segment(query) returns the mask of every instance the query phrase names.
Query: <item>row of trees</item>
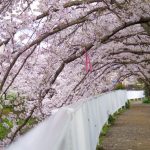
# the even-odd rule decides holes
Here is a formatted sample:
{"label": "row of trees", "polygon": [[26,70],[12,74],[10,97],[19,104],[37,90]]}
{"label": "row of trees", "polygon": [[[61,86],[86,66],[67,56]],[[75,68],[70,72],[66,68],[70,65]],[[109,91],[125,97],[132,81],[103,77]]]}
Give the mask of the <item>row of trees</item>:
{"label": "row of trees", "polygon": [[[17,91],[20,97],[24,97],[23,109],[24,123],[17,127],[8,138],[13,140],[22,127],[24,127],[32,116],[36,117],[40,120],[51,114],[52,109],[61,107],[72,103],[84,97],[113,89],[115,84],[133,76],[145,83],[146,87],[150,90],[150,51],[149,47],[150,43],[150,5],[149,0],[73,0],[14,0],[8,1],[0,1],[0,86],[1,102],[4,103],[10,91]],[[92,66],[92,70],[85,71],[85,55],[89,56]]]}

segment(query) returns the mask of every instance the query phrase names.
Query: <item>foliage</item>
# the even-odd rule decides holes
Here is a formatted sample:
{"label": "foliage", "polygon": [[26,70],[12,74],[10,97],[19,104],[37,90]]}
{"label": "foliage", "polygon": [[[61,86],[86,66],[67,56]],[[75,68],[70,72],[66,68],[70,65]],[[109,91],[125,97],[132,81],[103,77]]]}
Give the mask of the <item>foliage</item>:
{"label": "foliage", "polygon": [[[35,118],[30,118],[30,119],[27,124],[27,126],[33,125],[37,123],[37,119]],[[16,123],[18,124],[16,125],[22,125],[24,121],[23,119],[18,119]]]}
{"label": "foliage", "polygon": [[6,97],[7,100],[13,101],[17,99],[17,97],[16,93],[11,92],[7,94]]}
{"label": "foliage", "polygon": [[115,120],[116,120],[114,116],[115,115],[111,115],[110,113],[108,120],[108,124],[110,124],[110,125],[114,124]]}
{"label": "foliage", "polygon": [[0,140],[2,140],[6,137],[8,133],[8,129],[4,127],[2,123],[0,123]]}
{"label": "foliage", "polygon": [[101,134],[101,136],[105,136],[109,129],[110,125],[106,124],[105,124],[102,129]]}
{"label": "foliage", "polygon": [[125,89],[125,85],[124,87],[123,83],[119,83],[115,85],[115,90]]}
{"label": "foliage", "polygon": [[[13,122],[15,121],[11,120],[11,121],[6,118],[5,118],[1,120],[0,125],[0,140],[4,140],[11,131],[11,128],[12,130],[15,124]],[[37,119],[35,118],[30,118],[30,119],[26,125],[25,128],[23,128],[20,132],[20,134],[23,134],[27,132],[33,125],[37,124]],[[17,123],[18,126],[22,125],[24,122],[24,120],[22,119],[17,119],[16,123]]]}
{"label": "foliage", "polygon": [[125,108],[128,109],[130,108],[130,101],[128,100],[125,104]]}
{"label": "foliage", "polygon": [[142,83],[136,83],[134,88],[138,90],[143,90],[144,88],[144,84]]}
{"label": "foliage", "polygon": [[115,112],[114,115],[116,117],[124,112],[125,112],[126,108],[125,110],[125,106],[122,106],[122,108],[119,108],[118,111]]}
{"label": "foliage", "polygon": [[8,134],[11,130],[12,127],[13,129],[13,125],[12,121],[9,121],[9,120],[5,118],[5,119],[2,120],[0,124],[0,140],[3,140]]}
{"label": "foliage", "polygon": [[96,148],[96,150],[104,150],[102,146],[98,144]]}
{"label": "foliage", "polygon": [[131,90],[143,90],[144,88],[144,83],[136,82],[138,83],[128,85],[127,87],[126,85],[126,89]]}
{"label": "foliage", "polygon": [[144,91],[145,97],[150,97],[150,86],[146,86],[145,84]]}
{"label": "foliage", "polygon": [[[1,116],[2,120],[1,118],[0,132],[1,133],[0,140],[5,140],[9,133],[9,136],[13,134],[13,132],[15,132],[17,128],[23,124],[25,120],[24,120],[26,113],[26,109],[24,103],[25,97],[18,97],[14,92],[13,94],[12,92],[7,94],[7,99],[3,99],[3,103],[1,111]],[[37,118],[31,117],[27,123],[24,128],[19,131],[19,134],[22,134],[28,131],[33,125],[37,124]],[[6,102],[7,101],[7,104]]]}
{"label": "foliage", "polygon": [[143,103],[148,104],[150,104],[150,97],[147,97],[143,99]]}
{"label": "foliage", "polygon": [[4,118],[2,122],[5,122],[9,127],[10,128],[14,127],[13,126],[13,125],[12,121],[11,121],[6,118],[5,119]]}
{"label": "foliage", "polygon": [[9,106],[4,106],[2,112],[3,115],[7,115],[11,112],[13,112],[13,108]]}
{"label": "foliage", "polygon": [[110,125],[109,124],[105,124],[102,129],[100,134],[99,141],[98,146],[97,144],[96,150],[103,150],[102,143],[102,142],[108,131],[110,127]]}
{"label": "foliage", "polygon": [[[34,117],[30,118],[26,125],[25,126],[20,132],[21,135],[27,132],[28,130],[29,132],[29,128],[30,129],[35,125],[38,123],[37,118],[32,118]],[[21,126],[24,122],[24,120],[22,119],[18,119],[20,120],[16,120],[18,121],[16,122],[18,126]]]}

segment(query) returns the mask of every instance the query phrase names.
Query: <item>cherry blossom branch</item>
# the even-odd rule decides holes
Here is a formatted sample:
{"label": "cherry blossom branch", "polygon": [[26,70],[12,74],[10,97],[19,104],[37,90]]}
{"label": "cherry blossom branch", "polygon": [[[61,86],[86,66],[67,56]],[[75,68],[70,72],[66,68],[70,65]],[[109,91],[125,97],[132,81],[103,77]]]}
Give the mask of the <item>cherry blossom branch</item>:
{"label": "cherry blossom branch", "polygon": [[7,45],[11,38],[10,38],[6,39],[6,40],[1,42],[0,45],[0,46],[5,45]]}
{"label": "cherry blossom branch", "polygon": [[[40,99],[44,99],[45,97],[48,93],[51,88],[52,84],[54,84],[56,80],[59,75],[63,70],[65,66],[66,65],[72,62],[78,58],[84,55],[85,53],[85,51],[81,51],[81,52],[77,54],[73,54],[64,60],[60,65],[53,76],[49,84],[49,87],[44,90],[42,95]],[[86,51],[88,51],[93,47],[92,43],[82,46],[86,48]]]}
{"label": "cherry blossom branch", "polygon": [[78,6],[84,4],[88,4],[98,2],[102,2],[102,0],[82,0],[84,1],[78,0],[74,0],[76,1],[71,1],[64,4],[64,8],[66,8],[74,6]]}
{"label": "cherry blossom branch", "polygon": [[22,64],[15,75],[14,76],[9,84],[2,94],[3,95],[4,93],[5,95],[7,91],[13,83],[16,78],[24,66],[29,57],[32,55],[35,50],[37,46],[34,46],[33,50],[31,50],[31,52],[27,55]]}
{"label": "cherry blossom branch", "polygon": [[129,42],[131,43],[125,42],[123,42],[124,45],[131,46],[142,46],[140,45],[145,46],[150,46],[150,42],[136,42],[138,43],[131,42],[133,43]]}
{"label": "cherry blossom branch", "polygon": [[13,67],[20,56],[29,49],[36,44],[39,44],[44,40],[50,36],[59,32],[71,26],[78,24],[83,23],[88,20],[87,16],[96,11],[100,11],[98,10],[101,9],[101,11],[106,9],[105,8],[105,7],[102,9],[103,8],[98,8],[88,11],[85,15],[71,21],[67,23],[62,23],[58,25],[58,26],[53,29],[53,31],[47,32],[46,32],[40,36],[28,45],[26,46],[21,50],[18,53],[13,60],[6,72],[2,80],[0,87],[0,91],[2,91],[3,87],[10,72]]}
{"label": "cherry blossom branch", "polygon": [[[101,2],[101,0],[89,0],[83,1],[78,0],[74,1],[68,2],[63,5],[64,8],[68,8],[74,6],[78,6],[84,4],[88,4],[96,2]],[[39,20],[40,19],[48,16],[49,14],[49,10],[46,11],[41,14],[42,15],[37,16],[35,20]],[[60,10],[57,8],[53,8],[52,12],[56,12]]]}
{"label": "cherry blossom branch", "polygon": [[[99,8],[95,8],[97,9],[94,9],[86,13],[87,14],[83,16],[78,18],[78,19],[73,20],[70,22],[63,24],[58,25],[57,27],[52,30],[54,31],[47,32],[42,35],[28,45],[23,48],[16,56],[13,60],[5,74],[2,80],[0,87],[0,90],[1,92],[4,85],[9,74],[9,73],[18,59],[23,53],[36,44],[38,44],[48,37],[67,28],[76,24],[79,24],[84,22],[89,19],[85,18],[92,13],[99,10]],[[110,33],[102,38],[101,38],[100,42],[103,43],[104,43],[117,33],[125,28],[130,27],[128,26],[132,26],[134,25],[143,23],[148,22],[150,21],[150,17],[146,17],[144,18],[140,18],[140,19],[135,21],[131,21],[124,23],[121,25],[117,27]],[[64,64],[61,65],[59,69],[63,68],[65,66],[63,66]],[[90,45],[93,46],[93,43]],[[104,10],[106,9],[104,8],[103,8]],[[56,74],[57,76],[57,73]]]}

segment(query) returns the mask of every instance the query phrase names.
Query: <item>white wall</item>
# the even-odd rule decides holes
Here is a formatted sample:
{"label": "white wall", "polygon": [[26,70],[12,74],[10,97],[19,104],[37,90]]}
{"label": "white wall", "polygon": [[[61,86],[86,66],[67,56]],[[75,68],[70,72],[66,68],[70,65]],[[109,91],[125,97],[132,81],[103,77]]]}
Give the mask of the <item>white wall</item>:
{"label": "white wall", "polygon": [[127,91],[127,98],[130,99],[141,98],[146,97],[144,95],[144,91]]}

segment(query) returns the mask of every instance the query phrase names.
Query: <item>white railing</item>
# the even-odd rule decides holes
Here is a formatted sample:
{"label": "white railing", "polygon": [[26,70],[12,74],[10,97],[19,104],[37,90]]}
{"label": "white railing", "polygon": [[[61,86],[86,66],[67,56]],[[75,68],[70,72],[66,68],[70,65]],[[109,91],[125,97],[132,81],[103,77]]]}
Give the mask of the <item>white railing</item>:
{"label": "white railing", "polygon": [[[109,114],[113,114],[115,112],[120,108],[125,105],[127,99],[127,95],[129,98],[130,92],[123,90],[118,90],[120,91],[115,91],[89,98],[84,101],[79,102],[69,106],[62,108],[54,115],[50,117],[33,129],[28,133],[20,138],[14,143],[9,146],[6,150],[95,150],[100,132],[104,124],[107,122]],[[135,94],[133,98],[137,98]]]}
{"label": "white railing", "polygon": [[129,99],[133,99],[138,98],[136,99],[140,98],[143,98],[144,96],[144,91],[138,91],[134,90],[132,91],[128,91],[127,94],[127,98]]}

